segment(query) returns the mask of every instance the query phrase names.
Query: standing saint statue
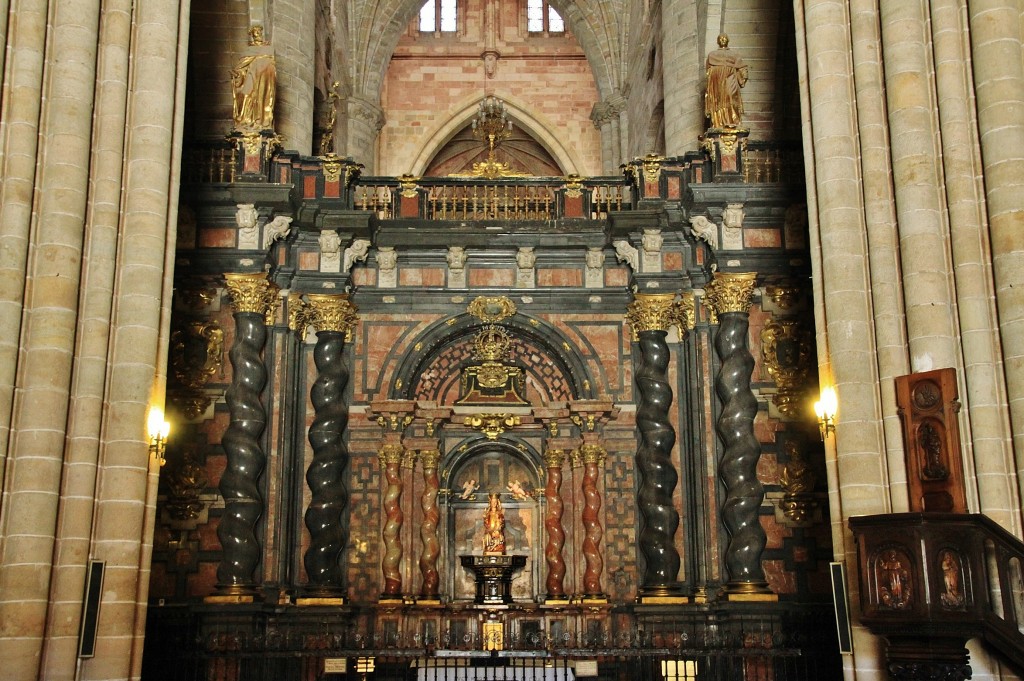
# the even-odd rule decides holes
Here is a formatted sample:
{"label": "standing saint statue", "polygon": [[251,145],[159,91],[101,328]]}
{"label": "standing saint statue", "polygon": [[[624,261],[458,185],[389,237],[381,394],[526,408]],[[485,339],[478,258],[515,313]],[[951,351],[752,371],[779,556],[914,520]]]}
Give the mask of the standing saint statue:
{"label": "standing saint statue", "polygon": [[501,503],[499,493],[489,493],[489,503],[484,515],[484,539],[483,543],[485,555],[504,555],[506,550],[505,535],[505,518]]}
{"label": "standing saint statue", "polygon": [[272,47],[263,41],[263,26],[255,26],[250,29],[250,53],[242,57],[230,73],[233,92],[233,119],[235,129],[244,132],[255,132],[273,129],[273,116],[276,88],[276,65]]}
{"label": "standing saint statue", "polygon": [[716,40],[720,48],[709,53],[706,63],[707,86],[705,96],[705,112],[711,123],[711,128],[734,128],[740,125],[743,113],[743,107],[740,90],[748,81],[748,67],[739,56],[728,48],[729,37],[722,33]]}

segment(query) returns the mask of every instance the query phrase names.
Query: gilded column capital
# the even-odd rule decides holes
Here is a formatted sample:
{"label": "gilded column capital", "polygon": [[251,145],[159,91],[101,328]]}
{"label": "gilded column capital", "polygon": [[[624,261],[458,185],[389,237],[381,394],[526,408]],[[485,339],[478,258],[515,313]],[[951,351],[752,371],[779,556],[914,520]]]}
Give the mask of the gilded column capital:
{"label": "gilded column capital", "polygon": [[595,465],[599,466],[603,465],[607,457],[607,452],[604,447],[596,444],[584,444],[579,449],[581,460],[586,465]]}
{"label": "gilded column capital", "polygon": [[418,456],[424,470],[431,470],[437,468],[440,457],[440,452],[436,449],[421,449]]}
{"label": "gilded column capital", "polygon": [[717,315],[733,312],[747,313],[752,302],[753,291],[757,273],[726,273],[716,272],[713,281],[706,287],[705,302]]}
{"label": "gilded column capital", "polygon": [[418,456],[418,451],[411,449],[406,450],[401,460],[401,464],[402,468],[411,470],[414,469]]}
{"label": "gilded column capital", "polygon": [[306,304],[309,310],[308,317],[309,321],[317,331],[335,331],[345,333],[347,341],[351,340],[351,332],[358,320],[357,313],[358,309],[349,299],[347,294],[330,295],[326,294],[309,294],[306,298]]}
{"label": "gilded column capital", "polygon": [[401,464],[404,458],[405,450],[401,444],[393,443],[385,443],[380,448],[378,452],[378,456],[380,463],[384,466]]}
{"label": "gilded column capital", "polygon": [[278,295],[279,287],[267,279],[267,273],[246,274],[225,273],[224,277],[235,313],[256,313],[271,318],[279,301]]}
{"label": "gilded column capital", "polygon": [[543,457],[546,468],[561,468],[565,462],[566,456],[566,450],[559,448],[551,448],[544,452]]}
{"label": "gilded column capital", "polygon": [[634,301],[627,307],[626,320],[632,329],[634,340],[638,339],[638,334],[645,331],[668,331],[671,326],[681,326],[680,312],[676,302],[676,293],[642,294],[638,293],[634,297]]}

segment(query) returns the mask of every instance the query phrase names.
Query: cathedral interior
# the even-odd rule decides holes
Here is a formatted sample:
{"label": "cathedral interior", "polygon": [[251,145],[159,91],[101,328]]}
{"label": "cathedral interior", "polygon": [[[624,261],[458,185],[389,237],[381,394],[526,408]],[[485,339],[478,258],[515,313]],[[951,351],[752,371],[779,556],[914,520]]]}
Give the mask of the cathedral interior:
{"label": "cathedral interior", "polygon": [[[3,227],[21,283],[0,302],[15,339],[5,344],[0,572],[0,645],[16,679],[551,681],[604,680],[1014,679],[1024,672],[1023,368],[1020,176],[1024,178],[1024,25],[1018,0],[214,0],[205,3],[83,2],[84,25],[67,8],[13,13],[6,41],[50,55],[34,101],[18,87],[31,50],[8,52],[3,97]],[[69,139],[63,159],[83,169],[71,181],[45,159]],[[48,96],[68,111],[87,101],[91,116],[59,117]],[[24,129],[34,119],[42,146],[26,153]],[[18,194],[19,167],[34,191]]]}

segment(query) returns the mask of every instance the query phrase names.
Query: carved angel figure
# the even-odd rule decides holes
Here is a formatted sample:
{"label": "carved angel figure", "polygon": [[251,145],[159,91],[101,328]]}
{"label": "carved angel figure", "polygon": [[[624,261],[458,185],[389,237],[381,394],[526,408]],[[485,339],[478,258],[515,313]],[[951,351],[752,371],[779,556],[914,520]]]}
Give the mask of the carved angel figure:
{"label": "carved angel figure", "polygon": [[469,479],[462,483],[462,491],[459,496],[460,499],[467,500],[471,499],[479,486],[476,479]]}
{"label": "carved angel figure", "polygon": [[524,489],[521,482],[514,479],[507,484],[507,489],[514,500],[524,500],[528,498],[532,498],[532,496],[528,491]]}

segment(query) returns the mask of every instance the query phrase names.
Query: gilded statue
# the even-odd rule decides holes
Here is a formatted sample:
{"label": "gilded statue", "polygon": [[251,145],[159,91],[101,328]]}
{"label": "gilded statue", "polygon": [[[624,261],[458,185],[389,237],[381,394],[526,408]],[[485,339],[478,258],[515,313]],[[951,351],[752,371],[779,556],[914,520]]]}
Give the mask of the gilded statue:
{"label": "gilded statue", "polygon": [[721,33],[716,40],[720,48],[709,53],[706,62],[707,83],[705,97],[705,112],[710,121],[712,129],[735,128],[740,125],[743,113],[743,107],[740,90],[748,81],[748,67],[739,56],[728,48],[729,39],[727,35]]}
{"label": "gilded statue", "polygon": [[506,549],[505,534],[505,517],[498,493],[489,493],[488,507],[484,514],[484,555],[503,555]]}
{"label": "gilded statue", "polygon": [[233,117],[235,129],[250,132],[273,129],[273,116],[276,88],[276,65],[272,47],[264,41],[262,26],[255,26],[250,30],[249,53],[242,57],[230,73],[233,92]]}

